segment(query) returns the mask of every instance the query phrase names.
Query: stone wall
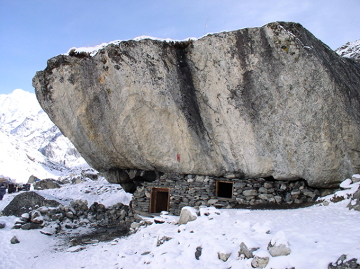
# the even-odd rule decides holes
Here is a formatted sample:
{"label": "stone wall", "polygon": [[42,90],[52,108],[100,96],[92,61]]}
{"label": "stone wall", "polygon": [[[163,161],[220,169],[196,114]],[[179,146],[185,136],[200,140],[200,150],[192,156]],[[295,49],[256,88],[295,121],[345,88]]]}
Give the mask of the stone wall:
{"label": "stone wall", "polygon": [[[165,174],[158,179],[152,182],[142,182],[142,185],[138,187],[134,194],[132,202],[132,207],[135,212],[141,214],[146,214],[150,212],[150,201],[152,188],[169,188],[169,214],[180,215],[181,208],[185,206],[214,206],[218,208],[254,208],[258,207],[281,208],[285,208],[293,206],[300,206],[307,203],[313,202],[320,195],[319,191],[308,187],[304,180],[292,181],[277,181],[270,178],[245,179],[203,176]],[[232,183],[232,198],[217,197],[217,181],[228,183]]]}
{"label": "stone wall", "polygon": [[71,201],[70,205],[63,205],[56,201],[52,200],[47,200],[39,194],[31,191],[18,194],[4,209],[1,213],[6,216],[14,215],[21,218],[15,221],[14,228],[20,229],[36,229],[48,226],[54,222],[58,223],[58,229],[66,228],[67,229],[75,229],[82,226],[89,226],[94,228],[105,227],[122,227],[128,229],[135,218],[133,213],[128,206],[121,203],[118,203],[108,207],[102,204],[95,202],[89,207],[87,200],[79,200]]}

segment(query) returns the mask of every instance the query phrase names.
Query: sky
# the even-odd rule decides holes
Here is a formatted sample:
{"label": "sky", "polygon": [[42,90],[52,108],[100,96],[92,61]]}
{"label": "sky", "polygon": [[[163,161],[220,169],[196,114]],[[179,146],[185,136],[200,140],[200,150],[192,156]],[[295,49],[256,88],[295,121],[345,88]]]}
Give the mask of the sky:
{"label": "sky", "polygon": [[69,48],[93,46],[117,40],[127,40],[143,35],[180,40],[190,37],[199,38],[208,33],[233,30],[249,27],[258,27],[273,21],[290,21],[299,22],[321,40],[333,49],[337,48],[346,43],[360,39],[360,0],[275,0],[245,0],[178,0],[73,0],[0,0],[0,94],[8,94],[19,88],[33,93],[32,79],[36,72],[45,69],[47,60],[57,55],[68,52]]}

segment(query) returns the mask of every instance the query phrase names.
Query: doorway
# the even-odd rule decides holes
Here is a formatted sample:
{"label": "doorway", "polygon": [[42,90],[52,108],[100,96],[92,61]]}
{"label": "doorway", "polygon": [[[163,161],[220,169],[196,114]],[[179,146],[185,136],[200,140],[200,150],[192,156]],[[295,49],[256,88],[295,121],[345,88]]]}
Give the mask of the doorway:
{"label": "doorway", "polygon": [[169,209],[169,189],[167,188],[153,188],[151,189],[150,208],[150,213],[159,213],[162,211],[168,211]]}

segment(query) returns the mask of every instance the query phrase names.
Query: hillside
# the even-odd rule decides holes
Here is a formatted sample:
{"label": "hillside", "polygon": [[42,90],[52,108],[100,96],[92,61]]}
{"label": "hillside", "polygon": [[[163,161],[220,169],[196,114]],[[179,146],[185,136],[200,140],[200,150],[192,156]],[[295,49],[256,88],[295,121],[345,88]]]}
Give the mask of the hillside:
{"label": "hillside", "polygon": [[34,94],[18,89],[8,95],[0,95],[0,142],[1,146],[0,157],[0,176],[8,177],[20,183],[27,182],[29,176],[34,175],[40,178],[56,178],[59,176],[76,172],[89,167],[71,143],[50,120],[46,114],[39,105]]}

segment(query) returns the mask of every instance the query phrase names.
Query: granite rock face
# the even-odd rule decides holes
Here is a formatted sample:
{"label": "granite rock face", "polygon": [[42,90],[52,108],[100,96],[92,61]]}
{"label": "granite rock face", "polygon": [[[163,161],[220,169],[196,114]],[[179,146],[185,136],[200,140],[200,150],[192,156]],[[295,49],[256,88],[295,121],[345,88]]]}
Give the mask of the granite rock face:
{"label": "granite rock face", "polygon": [[169,42],[147,39],[110,44],[97,52],[94,56],[75,52],[50,59],[45,70],[36,73],[33,82],[39,102],[51,119],[72,142],[87,162],[97,170],[103,172],[111,181],[131,185],[128,178],[118,171],[133,169],[171,173],[222,176],[233,173],[247,178],[256,177],[273,177],[279,180],[305,179],[311,187],[335,187],[345,178],[360,171],[360,68],[353,60],[340,57],[298,23],[276,22],[257,28],[251,28],[209,35],[195,41]]}

